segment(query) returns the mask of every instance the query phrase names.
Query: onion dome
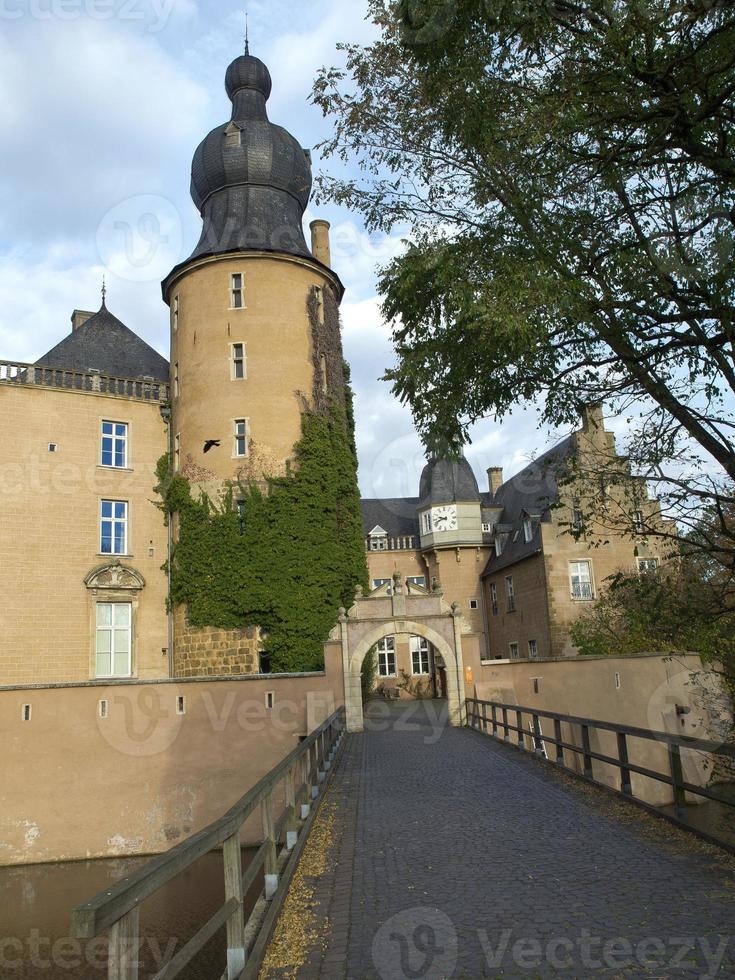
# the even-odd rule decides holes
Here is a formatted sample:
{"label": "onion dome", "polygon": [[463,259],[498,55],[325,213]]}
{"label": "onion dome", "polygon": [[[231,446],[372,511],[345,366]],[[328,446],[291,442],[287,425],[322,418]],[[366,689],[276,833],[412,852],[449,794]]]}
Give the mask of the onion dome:
{"label": "onion dome", "polygon": [[311,257],[302,229],[302,218],[310,196],[312,181],[310,160],[296,139],[285,130],[269,121],[266,108],[272,85],[270,73],[262,61],[246,53],[233,61],[226,72],[225,87],[232,104],[232,120],[211,130],[196,150],[192,165],[191,194],[204,222],[201,239],[190,258],[241,250],[266,250]]}
{"label": "onion dome", "polygon": [[460,502],[479,502],[481,498],[476,478],[466,457],[462,456],[457,459],[433,458],[425,465],[421,476],[419,493],[420,505]]}

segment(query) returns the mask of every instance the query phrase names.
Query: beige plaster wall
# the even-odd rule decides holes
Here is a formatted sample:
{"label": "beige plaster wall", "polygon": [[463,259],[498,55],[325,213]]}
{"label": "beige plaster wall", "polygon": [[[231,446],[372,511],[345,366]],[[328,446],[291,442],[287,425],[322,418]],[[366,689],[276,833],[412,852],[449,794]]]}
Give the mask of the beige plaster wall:
{"label": "beige plaster wall", "polygon": [[[0,758],[0,864],[5,865],[160,852],[217,818],[297,745],[299,735],[307,734],[344,701],[340,647],[327,646],[327,669],[325,674],[130,684],[76,686],[0,691],[0,737],[4,749]],[[246,828],[244,843],[257,842],[261,833],[257,819]],[[23,704],[31,704],[31,721],[21,721]],[[274,692],[274,708],[266,709],[265,694]],[[107,718],[100,718],[101,700],[107,701]],[[178,697],[183,697],[185,714],[177,714]]]}
{"label": "beige plaster wall", "polygon": [[[510,645],[513,641],[518,644],[520,658],[526,658],[529,654],[529,641],[535,639],[538,645],[539,657],[550,656],[552,649],[548,610],[549,598],[547,594],[545,568],[542,555],[536,554],[523,560],[484,579],[482,584],[488,627],[488,638],[489,642],[488,659],[505,659],[510,657]],[[507,611],[506,576],[512,576],[515,595],[515,610]],[[497,590],[497,614],[492,613],[491,587],[494,583]]]}
{"label": "beige plaster wall", "polygon": [[[475,676],[474,690],[479,698],[676,734],[689,735],[719,741],[726,735],[718,713],[724,703],[716,678],[704,673],[700,659],[695,654],[672,657],[654,654],[633,657],[575,658],[551,661],[545,660],[481,665]],[[631,761],[656,771],[669,773],[668,751],[663,743],[630,737],[628,748]],[[659,805],[672,802],[671,790],[664,785],[633,773],[633,792],[649,802]],[[711,774],[707,757],[691,750],[682,750],[685,779],[696,784],[706,784]],[[591,732],[592,750],[618,758],[615,733]],[[594,762],[594,776],[614,788],[619,788],[619,770],[604,763]],[[574,744],[581,745],[579,726],[563,725],[563,737]],[[581,757],[568,751],[565,761],[579,771],[583,769]],[[542,720],[542,730],[553,736],[553,720]],[[548,757],[554,758],[554,746],[547,742]],[[677,704],[689,710],[687,714],[677,714]],[[517,742],[516,733],[511,733],[511,741]],[[538,694],[534,689],[534,678],[538,683]]]}
{"label": "beige plaster wall", "polygon": [[[167,534],[162,515],[154,504],[155,463],[166,450],[167,438],[157,403],[42,387],[0,385],[0,529],[0,567],[5,573],[4,599],[0,606],[0,684],[88,680],[94,676],[94,598],[84,585],[84,577],[97,566],[115,559],[100,554],[99,510],[102,497],[129,501],[129,552],[120,562],[136,569],[146,581],[145,588],[137,594],[133,642],[133,672],[140,678],[167,676],[166,578],[161,569],[167,555]],[[130,445],[129,469],[119,470],[100,466],[101,420],[128,422]],[[48,453],[48,443],[57,443],[58,452]]]}

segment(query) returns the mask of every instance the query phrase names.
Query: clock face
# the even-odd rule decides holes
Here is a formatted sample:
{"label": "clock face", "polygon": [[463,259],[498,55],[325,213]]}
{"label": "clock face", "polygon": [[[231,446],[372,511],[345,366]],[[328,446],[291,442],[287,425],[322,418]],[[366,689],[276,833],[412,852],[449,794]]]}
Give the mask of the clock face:
{"label": "clock face", "polygon": [[433,508],[431,513],[432,517],[432,527],[434,531],[453,530],[457,530],[457,511],[456,506],[443,506]]}

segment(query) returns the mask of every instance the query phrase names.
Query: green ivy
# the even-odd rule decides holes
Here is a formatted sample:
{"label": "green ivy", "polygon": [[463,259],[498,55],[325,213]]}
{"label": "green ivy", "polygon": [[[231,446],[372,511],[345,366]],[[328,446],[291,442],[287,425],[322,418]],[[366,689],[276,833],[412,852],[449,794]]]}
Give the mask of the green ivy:
{"label": "green ivy", "polygon": [[258,624],[262,629],[273,672],[302,672],[323,667],[323,644],[337,620],[339,606],[351,606],[357,584],[367,586],[367,579],[353,434],[350,422],[348,389],[347,410],[335,402],[326,412],[305,411],[302,417],[302,436],[295,448],[294,463],[285,476],[268,479],[265,493],[256,484],[228,487],[219,503],[204,495],[194,500],[188,479],[171,471],[168,456],[158,461],[158,492],[167,515],[178,514],[178,532],[171,559],[171,602],[188,606],[188,620],[192,626],[234,629]]}

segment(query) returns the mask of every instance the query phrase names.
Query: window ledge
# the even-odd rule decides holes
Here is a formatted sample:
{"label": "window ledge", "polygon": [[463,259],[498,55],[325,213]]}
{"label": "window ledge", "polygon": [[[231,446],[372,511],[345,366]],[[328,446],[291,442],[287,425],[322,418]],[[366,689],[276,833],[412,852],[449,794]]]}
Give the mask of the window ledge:
{"label": "window ledge", "polygon": [[106,553],[98,552],[97,557],[105,559],[120,559],[122,558],[131,559],[136,556],[132,553]]}
{"label": "window ledge", "polygon": [[104,464],[97,464],[97,469],[108,471],[117,472],[133,472],[135,471],[133,467],[121,467],[111,466]]}

